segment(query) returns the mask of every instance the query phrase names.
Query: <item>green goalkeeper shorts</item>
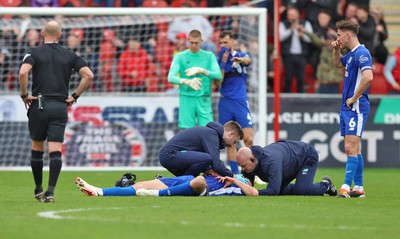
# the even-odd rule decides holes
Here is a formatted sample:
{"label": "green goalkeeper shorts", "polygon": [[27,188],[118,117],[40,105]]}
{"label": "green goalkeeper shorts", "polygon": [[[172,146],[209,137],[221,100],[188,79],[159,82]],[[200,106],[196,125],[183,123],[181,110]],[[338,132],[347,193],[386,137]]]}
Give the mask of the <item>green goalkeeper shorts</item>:
{"label": "green goalkeeper shorts", "polygon": [[210,96],[197,97],[181,95],[180,97],[179,112],[179,119],[178,126],[181,128],[188,128],[196,126],[196,121],[199,126],[206,126],[210,122],[214,121],[212,107],[212,101]]}

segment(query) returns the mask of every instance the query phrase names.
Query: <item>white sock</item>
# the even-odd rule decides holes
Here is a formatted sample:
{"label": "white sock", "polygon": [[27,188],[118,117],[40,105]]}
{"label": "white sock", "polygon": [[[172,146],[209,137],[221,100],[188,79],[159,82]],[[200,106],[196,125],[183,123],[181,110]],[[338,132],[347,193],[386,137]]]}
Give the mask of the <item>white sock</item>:
{"label": "white sock", "polygon": [[361,192],[363,191],[363,186],[361,186],[355,185],[353,189],[353,190]]}

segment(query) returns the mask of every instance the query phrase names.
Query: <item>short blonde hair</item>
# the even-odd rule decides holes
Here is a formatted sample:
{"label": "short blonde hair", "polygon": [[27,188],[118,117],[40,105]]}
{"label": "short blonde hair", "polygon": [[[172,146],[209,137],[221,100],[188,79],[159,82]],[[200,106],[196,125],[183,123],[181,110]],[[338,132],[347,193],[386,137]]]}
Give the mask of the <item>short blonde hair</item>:
{"label": "short blonde hair", "polygon": [[243,131],[241,127],[237,122],[233,121],[228,121],[228,122],[224,124],[224,129],[226,129],[228,131],[232,131],[237,135],[239,136],[240,140],[242,140],[244,136],[244,135]]}

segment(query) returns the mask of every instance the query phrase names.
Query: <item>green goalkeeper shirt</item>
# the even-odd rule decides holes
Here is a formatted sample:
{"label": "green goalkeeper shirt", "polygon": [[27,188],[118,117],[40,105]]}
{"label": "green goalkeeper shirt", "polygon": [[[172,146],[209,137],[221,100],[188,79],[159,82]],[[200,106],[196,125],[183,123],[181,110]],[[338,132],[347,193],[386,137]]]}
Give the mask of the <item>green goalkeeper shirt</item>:
{"label": "green goalkeeper shirt", "polygon": [[[193,96],[197,97],[206,96],[211,96],[212,90],[211,86],[213,79],[222,80],[222,74],[215,56],[212,52],[205,51],[200,49],[199,52],[193,53],[188,49],[177,54],[174,58],[169,71],[168,78],[168,82],[175,84],[180,84],[181,79],[186,79],[190,80],[196,77],[201,78],[202,88],[198,91],[194,91],[191,87],[184,85],[180,85],[179,90],[180,95]],[[187,77],[184,71],[192,67],[200,67],[210,71],[208,76],[201,74]]]}

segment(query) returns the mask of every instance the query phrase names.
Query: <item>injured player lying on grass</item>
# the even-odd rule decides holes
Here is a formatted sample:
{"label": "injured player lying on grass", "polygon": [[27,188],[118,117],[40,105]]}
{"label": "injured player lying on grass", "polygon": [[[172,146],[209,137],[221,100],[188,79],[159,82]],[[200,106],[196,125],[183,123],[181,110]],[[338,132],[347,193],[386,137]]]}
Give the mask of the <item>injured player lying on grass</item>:
{"label": "injured player lying on grass", "polygon": [[88,196],[258,196],[258,191],[252,187],[250,182],[240,174],[236,174],[234,178],[217,176],[213,174],[214,176],[205,174],[204,176],[199,176],[195,177],[190,175],[186,175],[177,177],[164,178],[160,178],[147,181],[138,182],[130,186],[126,187],[101,188],[91,185],[78,176],[74,181],[79,189]]}

